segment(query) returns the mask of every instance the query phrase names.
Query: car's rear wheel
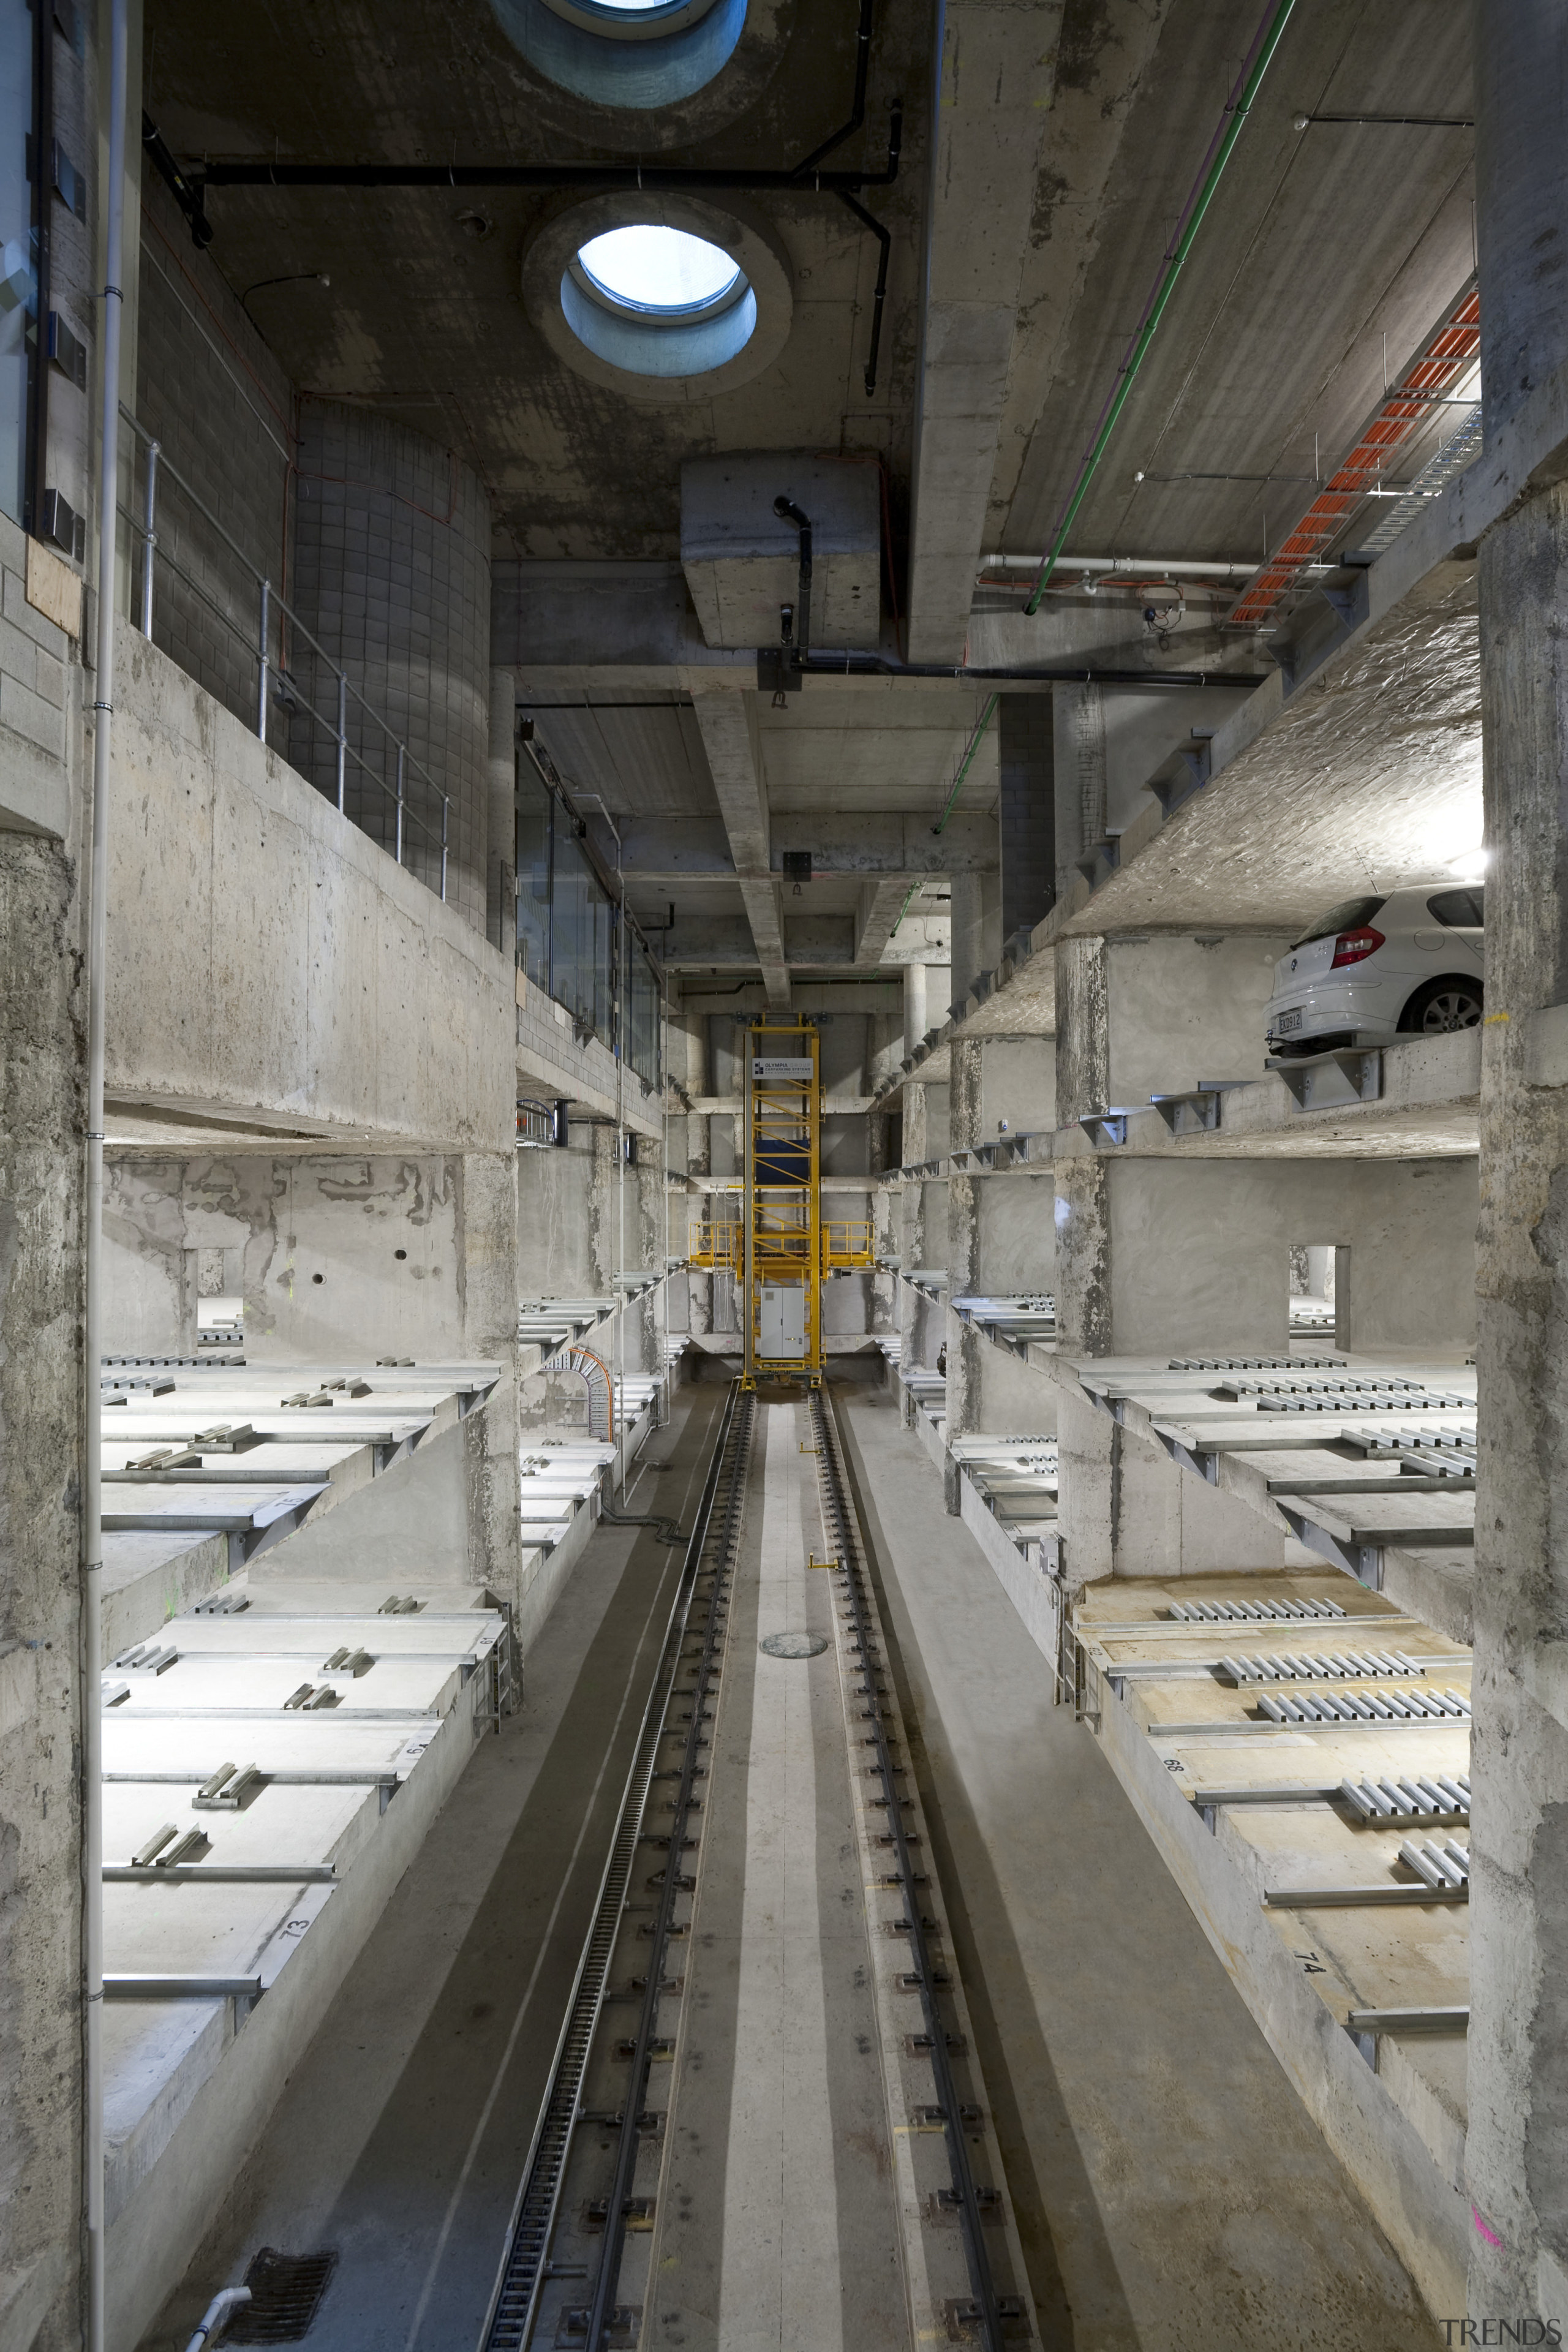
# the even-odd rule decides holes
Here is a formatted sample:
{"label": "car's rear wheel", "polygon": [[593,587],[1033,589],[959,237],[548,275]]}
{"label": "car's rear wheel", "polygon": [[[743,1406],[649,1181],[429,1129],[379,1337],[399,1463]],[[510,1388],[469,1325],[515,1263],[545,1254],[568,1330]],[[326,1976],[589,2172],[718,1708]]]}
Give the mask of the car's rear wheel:
{"label": "car's rear wheel", "polygon": [[1417,990],[1405,1005],[1399,1025],[1404,1031],[1434,1035],[1473,1028],[1480,1024],[1483,1013],[1483,983],[1474,979],[1450,976],[1431,981]]}

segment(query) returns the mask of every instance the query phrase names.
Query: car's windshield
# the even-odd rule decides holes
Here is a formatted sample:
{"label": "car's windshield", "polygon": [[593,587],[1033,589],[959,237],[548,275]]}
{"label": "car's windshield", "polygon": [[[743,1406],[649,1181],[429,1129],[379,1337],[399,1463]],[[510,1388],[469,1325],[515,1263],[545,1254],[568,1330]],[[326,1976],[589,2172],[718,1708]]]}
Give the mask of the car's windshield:
{"label": "car's windshield", "polygon": [[1310,926],[1292,946],[1297,949],[1320,940],[1361,928],[1369,923],[1385,902],[1384,897],[1367,896],[1339,902]]}

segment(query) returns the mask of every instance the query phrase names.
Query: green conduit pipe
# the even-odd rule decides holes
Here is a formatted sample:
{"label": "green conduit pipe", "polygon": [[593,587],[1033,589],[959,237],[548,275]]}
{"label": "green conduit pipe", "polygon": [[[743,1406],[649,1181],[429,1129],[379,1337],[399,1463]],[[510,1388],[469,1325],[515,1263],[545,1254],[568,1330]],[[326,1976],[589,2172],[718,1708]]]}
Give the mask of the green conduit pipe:
{"label": "green conduit pipe", "polygon": [[895,935],[908,911],[913,898],[921,885],[917,883],[911,885],[900,908],[900,911],[889,934],[889,941]]}
{"label": "green conduit pipe", "polygon": [[992,694],[984,707],[962,761],[941,817],[931,829],[933,835],[940,835],[944,828],[1000,698],[999,694]]}
{"label": "green conduit pipe", "polygon": [[1273,16],[1177,245],[1168,256],[1149,313],[1123,368],[1121,379],[1081,471],[1025,610],[1029,615],[1036,614],[1071,528],[1156,331],[1182,268],[1191,249],[1293,8],[1294,0],[1281,0]]}

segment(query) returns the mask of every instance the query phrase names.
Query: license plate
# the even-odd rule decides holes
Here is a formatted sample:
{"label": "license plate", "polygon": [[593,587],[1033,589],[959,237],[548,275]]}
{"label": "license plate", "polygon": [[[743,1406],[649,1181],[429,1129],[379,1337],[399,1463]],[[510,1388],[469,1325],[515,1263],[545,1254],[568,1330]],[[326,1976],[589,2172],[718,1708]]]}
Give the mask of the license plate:
{"label": "license plate", "polygon": [[1288,1034],[1296,1033],[1300,1030],[1303,1016],[1300,1010],[1284,1012],[1279,1018],[1278,1028],[1279,1034]]}

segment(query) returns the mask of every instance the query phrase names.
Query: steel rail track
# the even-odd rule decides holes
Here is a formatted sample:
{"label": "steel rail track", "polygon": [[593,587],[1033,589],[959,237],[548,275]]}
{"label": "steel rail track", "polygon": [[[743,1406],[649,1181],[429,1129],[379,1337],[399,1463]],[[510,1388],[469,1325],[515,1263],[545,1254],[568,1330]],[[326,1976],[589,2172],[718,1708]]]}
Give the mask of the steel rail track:
{"label": "steel rail track", "polygon": [[836,1418],[823,1390],[811,1391],[811,1416],[819,1453],[819,1474],[831,1540],[837,1548],[864,1675],[876,1753],[874,1767],[886,1792],[894,1853],[904,1901],[910,1955],[924,2015],[947,2157],[974,2299],[978,2305],[979,2339],[988,2352],[1004,2352],[1002,2315],[963,2128],[959,2096],[948,2055],[949,2019],[943,2015],[938,1997],[937,1975],[921,1917],[919,1880],[903,1822],[891,1748],[886,1729],[876,1659],[879,1631],[867,1605],[868,1576],[858,1517],[850,1498]]}
{"label": "steel rail track", "polygon": [[[702,1716],[724,1635],[727,1579],[742,1509],[754,1401],[736,1385],[730,1392],[676,1591],[659,1663],[643,1717],[613,1840],[522,2179],[507,2231],[499,2273],[479,2340],[480,2352],[523,2352],[532,2339],[591,2052],[601,2023],[608,1971],[622,1920],[657,1759],[674,1697],[692,1697],[665,1870],[623,2113],[618,2119],[614,2184],[607,2205],[603,2246],[584,2335],[584,2352],[601,2352],[619,2277],[626,2202],[637,2158],[683,1843],[700,1767]],[[703,1612],[702,1646],[695,1686],[676,1685],[687,1638],[698,1612]],[[713,1579],[705,1601],[696,1591],[705,1574]]]}

